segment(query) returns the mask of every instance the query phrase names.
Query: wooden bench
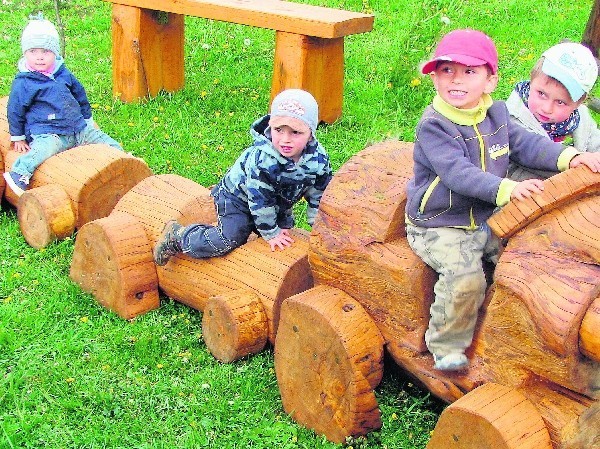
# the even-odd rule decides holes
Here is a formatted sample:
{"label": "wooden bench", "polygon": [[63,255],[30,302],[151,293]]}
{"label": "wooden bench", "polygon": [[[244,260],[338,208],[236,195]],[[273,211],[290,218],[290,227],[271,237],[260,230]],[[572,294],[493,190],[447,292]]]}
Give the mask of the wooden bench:
{"label": "wooden bench", "polygon": [[105,0],[113,3],[112,20],[113,92],[125,102],[131,102],[148,95],[155,96],[160,90],[175,91],[184,86],[184,16],[192,16],[276,30],[274,65],[271,93],[271,99],[285,88],[301,88],[311,92],[319,103],[320,120],[331,123],[341,116],[343,96],[344,58],[343,36],[371,31],[374,19],[373,15],[276,0]]}

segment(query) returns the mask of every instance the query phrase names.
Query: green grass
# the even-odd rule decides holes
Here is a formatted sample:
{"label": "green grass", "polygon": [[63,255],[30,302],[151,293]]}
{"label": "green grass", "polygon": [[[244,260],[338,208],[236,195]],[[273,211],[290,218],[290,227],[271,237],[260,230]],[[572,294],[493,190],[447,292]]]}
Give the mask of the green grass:
{"label": "green grass", "polygon": [[[23,242],[14,208],[2,202],[0,226],[0,448],[151,448],[184,447],[238,448],[340,448],[294,423],[283,411],[274,372],[272,349],[231,364],[219,364],[208,352],[201,337],[201,313],[163,297],[160,309],[126,322],[101,307],[69,281],[68,274],[75,236],[37,251]],[[182,91],[127,105],[113,99],[111,79],[110,5],[99,0],[60,1],[66,37],[66,63],[87,88],[96,121],[128,150],[147,161],[154,173],[177,173],[207,186],[215,183],[250,140],[248,128],[253,120],[267,111],[273,53],[273,31],[190,18],[186,19],[186,85]],[[473,27],[489,33],[496,42],[500,55],[500,83],[493,97],[504,100],[515,82],[525,78],[540,52],[562,39],[580,40],[593,2],[512,0],[501,1],[467,0],[306,0],[310,3],[376,14],[374,31],[346,38],[346,70],[343,117],[336,123],[318,128],[318,136],[331,155],[335,170],[365,146],[390,138],[413,140],[415,125],[433,93],[431,81],[418,75],[418,64],[427,58],[441,35],[454,28]],[[354,448],[424,448],[443,406],[388,362],[383,381],[375,392],[382,412],[383,429],[349,442]],[[8,94],[20,52],[20,34],[28,15],[39,10],[54,20],[53,2],[46,0],[3,0],[0,6],[0,97]]]}

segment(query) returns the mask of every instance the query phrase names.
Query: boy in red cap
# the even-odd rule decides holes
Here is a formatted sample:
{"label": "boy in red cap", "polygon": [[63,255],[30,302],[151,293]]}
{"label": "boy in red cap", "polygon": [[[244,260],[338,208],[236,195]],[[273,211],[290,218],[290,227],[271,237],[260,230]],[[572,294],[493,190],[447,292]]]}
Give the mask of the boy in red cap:
{"label": "boy in red cap", "polygon": [[408,242],[412,248],[439,276],[434,288],[435,298],[430,310],[430,323],[425,335],[426,346],[433,355],[436,369],[448,371],[466,369],[469,363],[465,351],[471,345],[479,308],[484,300],[487,283],[483,269],[483,258],[496,264],[499,254],[499,240],[491,232],[486,222],[497,207],[505,206],[511,199],[520,200],[542,192],[544,183],[536,178],[517,182],[506,178],[510,159],[522,165],[538,169],[560,171],[583,164],[595,172],[600,172],[600,158],[598,154],[580,153],[572,147],[566,148],[544,136],[532,133],[515,123],[511,123],[505,103],[492,100],[490,95],[497,86],[498,56],[493,40],[480,31],[464,29],[450,32],[438,44],[434,57],[423,66],[422,73],[430,75],[437,93],[417,125],[414,152],[414,175],[407,187],[406,221]]}

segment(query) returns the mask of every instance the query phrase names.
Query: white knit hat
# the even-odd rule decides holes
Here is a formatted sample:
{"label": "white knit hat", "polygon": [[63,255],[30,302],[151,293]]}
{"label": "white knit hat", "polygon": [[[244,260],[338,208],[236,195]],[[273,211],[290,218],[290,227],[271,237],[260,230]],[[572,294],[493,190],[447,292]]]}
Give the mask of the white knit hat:
{"label": "white knit hat", "polygon": [[24,53],[33,48],[41,48],[52,51],[56,56],[60,56],[60,46],[59,35],[54,25],[50,21],[43,19],[35,19],[30,21],[23,31],[21,39],[22,52]]}
{"label": "white knit hat", "polygon": [[318,105],[315,99],[309,92],[299,89],[287,89],[278,94],[274,99],[271,106],[270,119],[269,123],[272,128],[287,125],[297,130],[303,130],[310,131],[314,138],[318,122]]}
{"label": "white knit hat", "polygon": [[588,48],[578,43],[566,42],[555,45],[543,53],[544,61],[542,67],[542,72],[560,82],[568,91],[573,101],[578,101],[592,89],[598,75],[598,66],[593,54]]}

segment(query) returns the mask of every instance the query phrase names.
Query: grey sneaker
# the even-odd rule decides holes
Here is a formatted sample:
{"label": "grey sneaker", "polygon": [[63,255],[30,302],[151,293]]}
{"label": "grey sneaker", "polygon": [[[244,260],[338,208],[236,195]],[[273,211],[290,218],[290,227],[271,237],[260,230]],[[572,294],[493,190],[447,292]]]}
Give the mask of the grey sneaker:
{"label": "grey sneaker", "polygon": [[184,227],[179,224],[176,221],[172,220],[165,224],[165,226],[154,248],[153,255],[155,263],[160,266],[166,265],[170,258],[176,254],[181,252],[181,243],[180,241],[182,232]]}
{"label": "grey sneaker", "polygon": [[20,197],[29,186],[29,178],[26,176],[12,171],[10,172],[5,172],[3,175],[8,185],[14,193],[16,195]]}
{"label": "grey sneaker", "polygon": [[468,359],[465,354],[461,353],[450,353],[445,356],[441,357],[434,355],[434,359],[435,363],[434,368],[443,371],[458,371],[464,369],[468,367],[469,363]]}

